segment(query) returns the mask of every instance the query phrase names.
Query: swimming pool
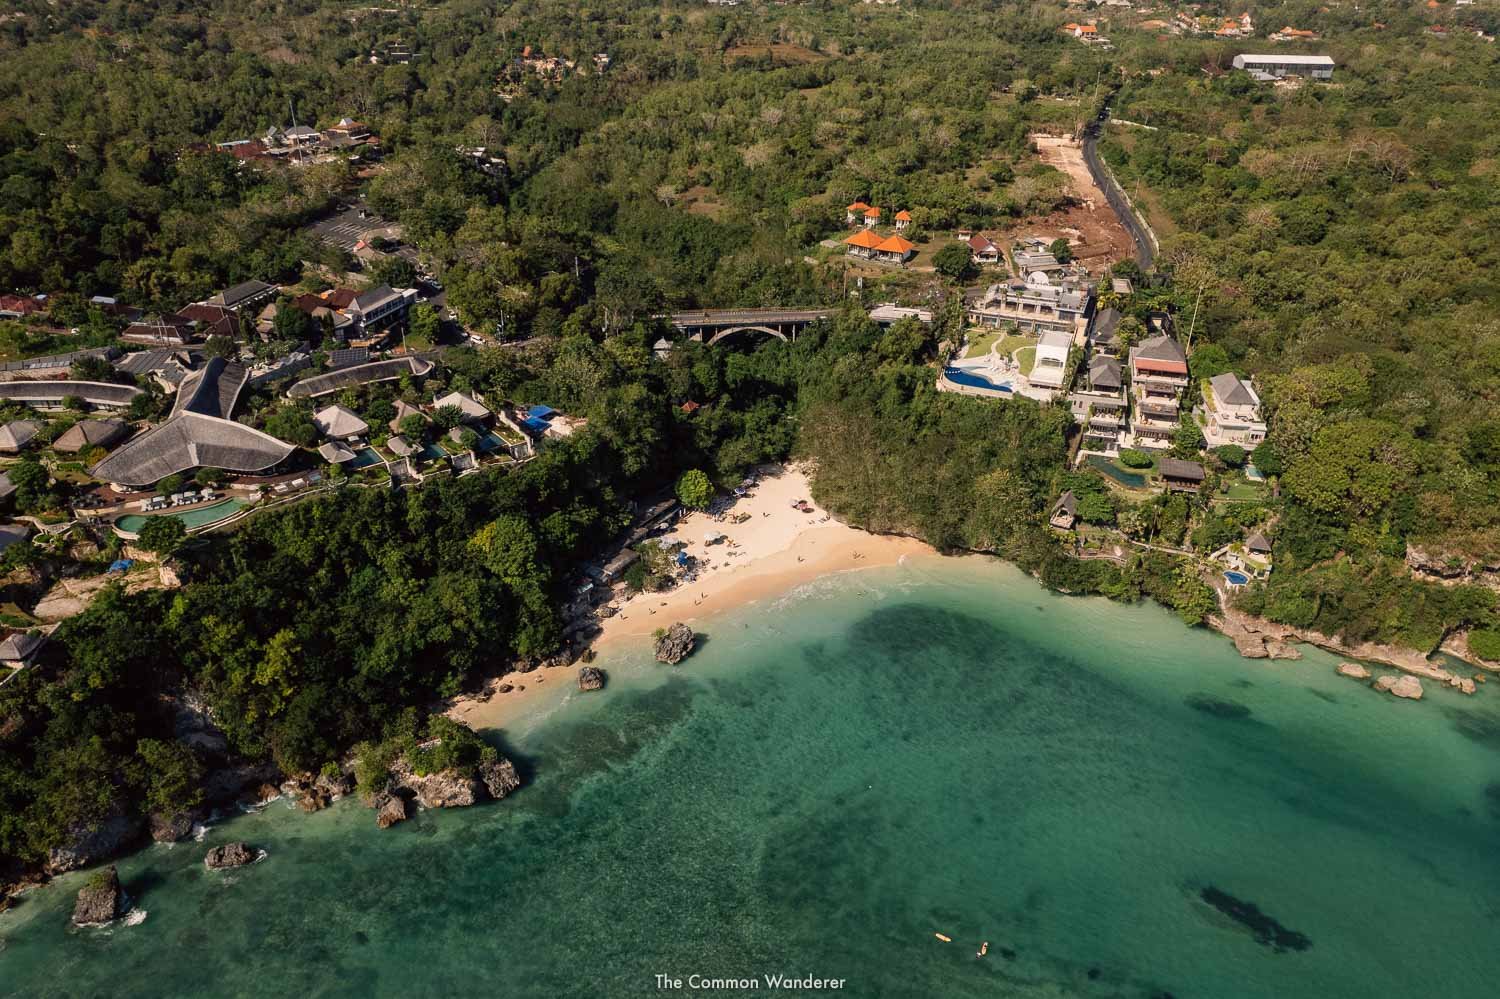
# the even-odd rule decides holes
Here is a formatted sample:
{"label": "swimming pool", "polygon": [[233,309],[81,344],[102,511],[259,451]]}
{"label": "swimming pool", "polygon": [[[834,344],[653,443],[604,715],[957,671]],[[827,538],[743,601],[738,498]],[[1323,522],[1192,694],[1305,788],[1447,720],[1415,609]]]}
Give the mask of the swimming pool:
{"label": "swimming pool", "polygon": [[1146,477],[1142,474],[1133,473],[1124,471],[1117,467],[1112,460],[1101,455],[1089,455],[1086,460],[1089,465],[1127,488],[1144,488],[1147,483]]}
{"label": "swimming pool", "polygon": [[1249,583],[1250,577],[1246,574],[1238,571],[1230,570],[1226,570],[1223,574],[1227,582],[1232,586],[1242,586]]}
{"label": "swimming pool", "polygon": [[[226,518],[248,504],[244,499],[230,498],[213,504],[176,512],[157,515],[174,517],[182,521],[185,527],[191,529],[213,523]],[[115,526],[122,531],[136,535],[150,518],[134,514],[121,517],[115,522]]]}
{"label": "swimming pool", "polygon": [[373,448],[365,447],[356,452],[354,458],[346,465],[351,470],[358,470],[382,463],[383,459]]}
{"label": "swimming pool", "polygon": [[993,382],[971,370],[951,366],[946,368],[944,373],[946,378],[953,383],[967,387],[1009,393],[1014,391],[1012,386],[1008,383]]}

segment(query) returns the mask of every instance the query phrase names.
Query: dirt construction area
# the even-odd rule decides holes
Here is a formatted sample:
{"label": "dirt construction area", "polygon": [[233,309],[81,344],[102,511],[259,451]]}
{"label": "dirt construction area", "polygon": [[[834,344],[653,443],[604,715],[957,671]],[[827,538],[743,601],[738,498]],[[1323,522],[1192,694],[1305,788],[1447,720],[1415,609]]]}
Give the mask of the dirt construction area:
{"label": "dirt construction area", "polygon": [[1077,203],[1025,227],[1025,234],[1051,238],[1066,237],[1072,245],[1073,256],[1097,273],[1116,261],[1134,258],[1135,248],[1130,234],[1122,225],[1100,189],[1094,181],[1084,160],[1081,143],[1068,136],[1034,133],[1030,137],[1043,162],[1061,171],[1068,177],[1070,193]]}

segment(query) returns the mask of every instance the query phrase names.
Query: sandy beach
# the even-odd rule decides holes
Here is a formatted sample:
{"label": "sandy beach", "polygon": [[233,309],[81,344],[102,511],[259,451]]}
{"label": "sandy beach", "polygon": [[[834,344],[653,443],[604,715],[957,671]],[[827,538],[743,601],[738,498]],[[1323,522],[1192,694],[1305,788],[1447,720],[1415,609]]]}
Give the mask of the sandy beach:
{"label": "sandy beach", "polygon": [[[698,562],[698,577],[664,593],[642,593],[616,601],[620,612],[605,621],[594,646],[605,666],[611,645],[625,639],[643,639],[679,620],[698,628],[711,616],[781,594],[827,574],[895,564],[907,556],[931,554],[933,549],[915,539],[876,535],[839,523],[811,500],[807,475],[794,465],[778,474],[763,476],[753,491],[718,518],[699,511],[685,516],[669,531]],[[533,712],[545,710],[567,691],[576,691],[576,666],[559,666],[505,677],[514,689],[482,701],[473,697],[456,698],[447,714],[474,727],[505,727]],[[813,507],[811,514],[794,509],[796,499]],[[711,545],[706,539],[719,532],[725,538]],[[730,518],[745,513],[749,517],[736,525]]]}

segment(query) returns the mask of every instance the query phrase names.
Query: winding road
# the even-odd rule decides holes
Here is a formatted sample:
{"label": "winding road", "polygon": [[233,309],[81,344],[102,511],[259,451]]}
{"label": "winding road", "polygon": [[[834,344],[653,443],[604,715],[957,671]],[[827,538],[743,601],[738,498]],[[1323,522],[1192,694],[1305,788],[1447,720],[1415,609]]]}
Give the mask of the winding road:
{"label": "winding road", "polygon": [[1143,271],[1149,271],[1154,262],[1155,250],[1152,236],[1135,213],[1123,192],[1103,163],[1097,152],[1097,140],[1109,115],[1108,105],[1084,131],[1082,141],[1082,157],[1094,181],[1103,193],[1121,223],[1130,234],[1136,247],[1135,260]]}

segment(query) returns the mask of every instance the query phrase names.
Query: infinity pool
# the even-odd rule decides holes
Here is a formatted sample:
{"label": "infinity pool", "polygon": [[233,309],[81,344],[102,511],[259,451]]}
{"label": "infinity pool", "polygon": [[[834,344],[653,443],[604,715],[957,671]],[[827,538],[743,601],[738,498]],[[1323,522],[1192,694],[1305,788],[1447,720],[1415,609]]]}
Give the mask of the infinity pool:
{"label": "infinity pool", "polygon": [[1012,384],[994,382],[970,370],[950,366],[945,369],[945,376],[949,381],[962,386],[986,390],[1010,393],[1014,391]]}

